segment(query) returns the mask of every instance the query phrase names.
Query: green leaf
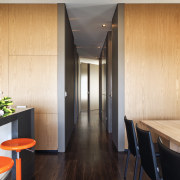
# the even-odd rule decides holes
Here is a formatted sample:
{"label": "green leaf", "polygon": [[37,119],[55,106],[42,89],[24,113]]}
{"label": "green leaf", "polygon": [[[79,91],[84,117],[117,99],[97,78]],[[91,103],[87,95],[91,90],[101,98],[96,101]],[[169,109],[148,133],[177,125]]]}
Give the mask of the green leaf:
{"label": "green leaf", "polygon": [[12,101],[11,103],[7,103],[6,105],[8,106],[13,105]]}
{"label": "green leaf", "polygon": [[1,100],[1,104],[5,104],[5,101],[3,100]]}
{"label": "green leaf", "polygon": [[2,116],[5,117],[12,114],[12,111],[11,113],[9,112],[10,113],[6,113]]}
{"label": "green leaf", "polygon": [[12,113],[16,112],[15,111],[15,109],[11,109]]}
{"label": "green leaf", "polygon": [[4,97],[4,100],[10,100],[12,98],[10,97]]}

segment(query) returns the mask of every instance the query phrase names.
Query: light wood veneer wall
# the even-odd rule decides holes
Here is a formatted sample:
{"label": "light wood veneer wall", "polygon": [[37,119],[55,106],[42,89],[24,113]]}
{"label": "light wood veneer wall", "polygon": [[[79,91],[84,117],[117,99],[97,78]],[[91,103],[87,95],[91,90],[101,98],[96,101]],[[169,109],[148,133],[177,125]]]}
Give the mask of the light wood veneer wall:
{"label": "light wood veneer wall", "polygon": [[15,5],[0,5],[0,83],[0,88],[4,93],[4,94],[12,97],[16,105],[25,105],[35,108],[35,137],[37,141],[36,150],[58,150],[58,131],[57,108],[57,5],[23,5],[19,4]]}
{"label": "light wood veneer wall", "polygon": [[125,6],[125,113],[129,119],[137,120],[146,119],[180,119],[180,30],[180,5],[178,4],[170,5],[172,4],[148,4],[144,5],[138,4],[129,4]]}

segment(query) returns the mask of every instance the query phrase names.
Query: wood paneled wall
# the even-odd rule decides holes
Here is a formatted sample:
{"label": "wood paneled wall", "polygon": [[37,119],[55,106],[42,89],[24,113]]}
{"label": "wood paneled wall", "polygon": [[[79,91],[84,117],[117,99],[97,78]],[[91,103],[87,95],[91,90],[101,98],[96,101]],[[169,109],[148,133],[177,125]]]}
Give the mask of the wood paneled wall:
{"label": "wood paneled wall", "polygon": [[146,119],[180,119],[180,47],[180,5],[178,4],[170,5],[172,4],[148,4],[144,5],[138,4],[127,4],[125,7],[125,113],[129,119],[137,120]]}
{"label": "wood paneled wall", "polygon": [[57,5],[38,5],[32,4],[24,5],[20,5],[16,4],[18,5],[10,5],[9,8],[9,27],[10,25],[9,32],[9,54],[12,55],[48,55],[57,55]]}
{"label": "wood paneled wall", "polygon": [[0,59],[0,88],[4,93],[4,94],[12,97],[16,105],[25,105],[35,108],[35,137],[37,141],[36,150],[57,150],[58,146],[58,133],[57,110],[57,5],[24,5],[18,4],[16,5],[0,5]]}
{"label": "wood paneled wall", "polygon": [[0,91],[2,91],[6,94],[8,94],[8,37],[8,27],[9,29],[8,22],[9,17],[8,10],[8,5],[0,5]]}

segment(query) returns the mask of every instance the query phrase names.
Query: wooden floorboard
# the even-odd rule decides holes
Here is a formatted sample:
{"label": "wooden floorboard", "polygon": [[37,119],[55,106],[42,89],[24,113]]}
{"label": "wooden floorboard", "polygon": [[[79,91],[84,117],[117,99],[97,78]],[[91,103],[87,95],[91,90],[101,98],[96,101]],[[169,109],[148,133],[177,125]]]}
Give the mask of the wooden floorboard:
{"label": "wooden floorboard", "polygon": [[[71,139],[66,153],[36,153],[35,158],[35,170],[33,179],[38,180],[123,180],[123,177],[125,165],[126,155],[124,152],[118,153],[112,142],[111,135],[108,134],[103,123],[99,120],[99,116],[98,111],[91,111],[90,116],[85,112],[81,113],[81,116],[76,126]],[[131,157],[130,159],[128,171],[127,176],[127,180],[132,180],[133,178],[134,165],[135,161],[134,157]],[[149,180],[145,174],[144,175],[143,180]]]}

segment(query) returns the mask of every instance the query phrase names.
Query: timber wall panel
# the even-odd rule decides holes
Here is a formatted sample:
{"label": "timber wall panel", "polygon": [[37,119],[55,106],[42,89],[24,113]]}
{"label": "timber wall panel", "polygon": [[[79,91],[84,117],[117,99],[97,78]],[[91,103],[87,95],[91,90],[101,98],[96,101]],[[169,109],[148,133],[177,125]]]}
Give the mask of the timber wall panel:
{"label": "timber wall panel", "polygon": [[4,91],[2,92],[6,95],[8,95],[8,5],[0,5],[0,91]]}
{"label": "timber wall panel", "polygon": [[146,119],[180,119],[180,91],[179,87],[180,79],[180,6],[179,4],[163,4],[145,4],[147,5],[139,4],[129,4],[125,6],[125,113],[129,119],[137,120]]}
{"label": "timber wall panel", "polygon": [[39,150],[57,150],[58,146],[58,133],[57,110],[57,5],[53,4],[13,4],[6,5],[5,3],[0,6],[0,83],[0,88],[4,93],[4,95],[8,95],[12,97],[16,105],[25,105],[35,108],[35,139],[37,140],[37,144],[36,148]]}
{"label": "timber wall panel", "polygon": [[58,121],[57,118],[57,114],[36,114],[35,117],[35,133],[37,141],[36,150],[57,150],[58,148],[58,143],[57,145],[58,137],[57,125]]}
{"label": "timber wall panel", "polygon": [[9,33],[9,49],[10,55],[57,55],[57,5],[47,5],[49,4],[44,5],[26,4],[22,5],[15,4],[17,5],[10,5],[9,8],[9,26],[10,24]]}
{"label": "timber wall panel", "polygon": [[57,76],[56,72],[57,66],[57,56],[9,56],[9,82],[10,80],[9,87],[9,94],[13,99],[16,105],[26,105],[30,107],[35,107],[35,113],[57,113]]}

